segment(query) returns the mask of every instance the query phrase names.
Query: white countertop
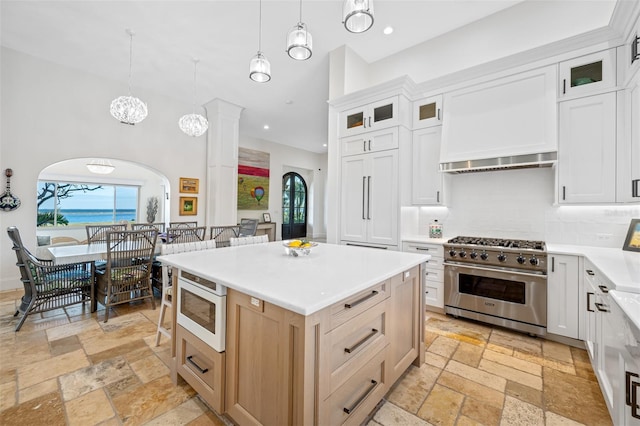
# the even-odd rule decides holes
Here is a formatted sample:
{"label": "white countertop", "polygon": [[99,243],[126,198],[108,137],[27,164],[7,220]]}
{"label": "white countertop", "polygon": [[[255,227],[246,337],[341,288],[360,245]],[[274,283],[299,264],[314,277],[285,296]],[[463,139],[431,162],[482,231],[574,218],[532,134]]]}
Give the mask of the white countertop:
{"label": "white countertop", "polygon": [[637,328],[640,330],[640,294],[634,293],[621,292],[616,290],[611,290],[609,294],[613,300],[622,310]]}
{"label": "white countertop", "polygon": [[447,242],[450,238],[431,238],[425,235],[405,235],[400,239],[404,242],[427,243],[442,244]]}
{"label": "white countertop", "polygon": [[271,243],[221,248],[161,256],[157,260],[189,272],[303,315],[309,315],[406,270],[429,260],[429,255],[332,244],[318,244],[308,256],[287,256],[281,240]]}
{"label": "white countertop", "polygon": [[587,258],[611,281],[616,290],[632,293],[640,293],[640,252],[624,251],[621,249],[571,245],[551,244],[547,244],[547,253],[579,255]]}

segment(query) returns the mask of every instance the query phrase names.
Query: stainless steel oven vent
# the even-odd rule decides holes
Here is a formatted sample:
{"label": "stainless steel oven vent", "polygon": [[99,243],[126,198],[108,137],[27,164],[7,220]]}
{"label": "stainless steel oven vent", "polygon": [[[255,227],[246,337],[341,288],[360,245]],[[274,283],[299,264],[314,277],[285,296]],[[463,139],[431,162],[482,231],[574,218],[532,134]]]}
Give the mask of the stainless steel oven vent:
{"label": "stainless steel oven vent", "polygon": [[510,169],[551,167],[557,162],[557,152],[546,152],[548,153],[531,154],[481,159],[444,163],[440,163],[440,171],[450,173],[463,173],[476,172],[493,171]]}

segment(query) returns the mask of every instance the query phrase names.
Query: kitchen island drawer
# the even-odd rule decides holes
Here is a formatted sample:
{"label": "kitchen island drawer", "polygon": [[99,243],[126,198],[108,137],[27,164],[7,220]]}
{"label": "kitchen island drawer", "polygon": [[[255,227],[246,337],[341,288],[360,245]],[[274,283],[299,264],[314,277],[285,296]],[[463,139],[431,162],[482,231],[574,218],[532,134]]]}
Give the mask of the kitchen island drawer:
{"label": "kitchen island drawer", "polygon": [[356,371],[325,401],[324,408],[320,410],[318,424],[337,425],[360,425],[367,416],[384,396],[388,389],[387,378],[387,350],[385,348],[362,361],[361,368]]}
{"label": "kitchen island drawer", "polygon": [[327,394],[333,393],[342,384],[349,373],[355,370],[361,365],[363,359],[370,357],[370,354],[378,352],[389,343],[387,335],[388,325],[389,298],[385,300],[328,333],[324,341],[328,350],[329,363],[331,371]]}
{"label": "kitchen island drawer", "polygon": [[183,327],[177,324],[176,331],[177,360],[176,358],[177,373],[188,383],[192,386],[211,407],[220,413],[224,412],[224,387],[225,353],[216,351]]}
{"label": "kitchen island drawer", "polygon": [[330,323],[327,331],[330,331],[353,318],[377,304],[381,301],[389,297],[389,292],[390,278],[368,289],[358,293],[330,307]]}

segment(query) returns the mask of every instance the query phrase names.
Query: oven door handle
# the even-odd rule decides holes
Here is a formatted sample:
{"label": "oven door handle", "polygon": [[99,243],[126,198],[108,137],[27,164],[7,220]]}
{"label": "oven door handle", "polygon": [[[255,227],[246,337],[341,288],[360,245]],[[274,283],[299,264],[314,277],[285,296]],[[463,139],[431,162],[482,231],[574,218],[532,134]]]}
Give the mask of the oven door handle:
{"label": "oven door handle", "polygon": [[497,269],[487,268],[479,266],[471,266],[449,263],[444,261],[443,266],[449,266],[461,268],[464,268],[468,270],[474,269],[479,270],[495,273],[495,272],[499,272],[510,273],[515,275],[522,276],[542,278],[546,278],[546,274],[535,274],[517,271],[511,270]]}

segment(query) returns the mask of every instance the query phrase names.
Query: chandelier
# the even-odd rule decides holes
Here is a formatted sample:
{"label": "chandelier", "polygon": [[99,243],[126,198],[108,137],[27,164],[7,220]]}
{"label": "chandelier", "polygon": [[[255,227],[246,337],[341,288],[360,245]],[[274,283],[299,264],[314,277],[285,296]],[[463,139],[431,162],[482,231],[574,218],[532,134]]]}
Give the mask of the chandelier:
{"label": "chandelier", "polygon": [[312,36],[308,31],[306,26],[302,21],[302,0],[300,0],[300,15],[298,23],[287,33],[287,52],[290,57],[296,60],[304,60],[309,59],[312,55]]}
{"label": "chandelier", "polygon": [[179,120],[179,128],[186,134],[193,137],[197,137],[200,136],[206,132],[208,128],[208,122],[206,118],[199,114],[195,114],[196,85],[196,70],[199,59],[193,57],[194,67],[193,101],[193,113],[182,116]]}
{"label": "chandelier", "polygon": [[254,81],[262,83],[267,82],[271,79],[271,69],[270,64],[266,57],[262,54],[261,49],[261,0],[260,0],[259,25],[259,46],[257,54],[251,59],[250,64],[250,78]]}
{"label": "chandelier", "polygon": [[126,33],[130,36],[129,76],[128,80],[129,96],[120,96],[112,101],[110,107],[110,112],[113,117],[124,124],[134,125],[139,123],[147,117],[148,112],[147,105],[138,98],[131,96],[132,43],[134,33],[131,29],[126,29]]}
{"label": "chandelier", "polygon": [[345,0],[343,4],[343,24],[348,31],[354,33],[361,33],[367,31],[373,25],[374,19],[374,14],[372,0]]}
{"label": "chandelier", "polygon": [[115,170],[115,166],[113,166],[109,160],[105,159],[93,159],[90,163],[86,164],[87,169],[92,173],[101,174],[110,174]]}

